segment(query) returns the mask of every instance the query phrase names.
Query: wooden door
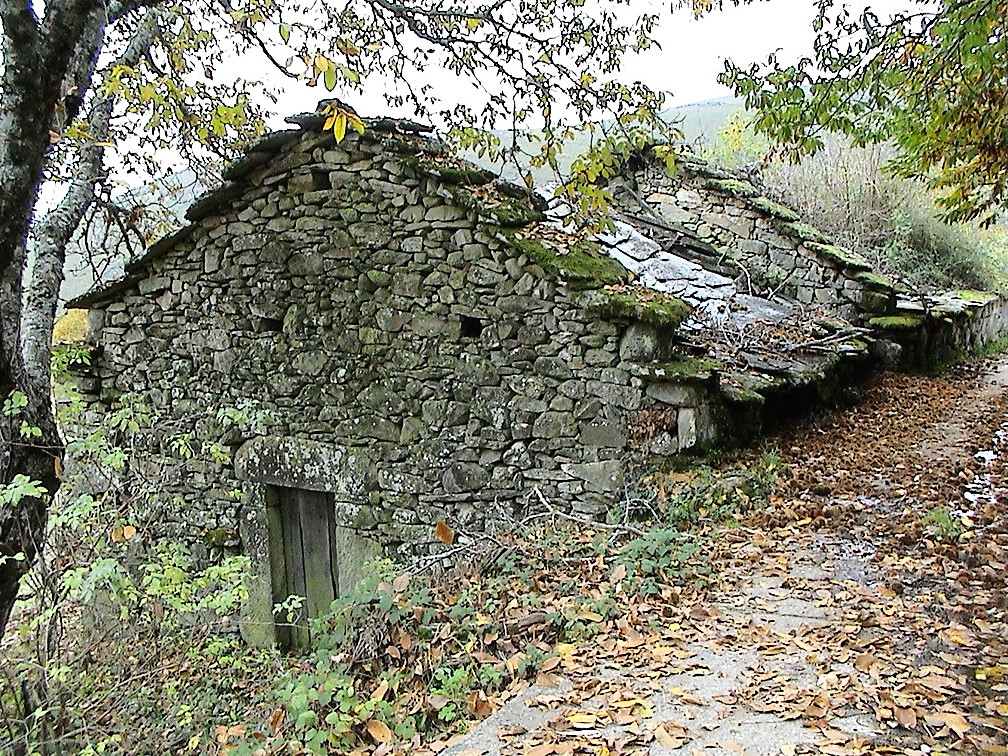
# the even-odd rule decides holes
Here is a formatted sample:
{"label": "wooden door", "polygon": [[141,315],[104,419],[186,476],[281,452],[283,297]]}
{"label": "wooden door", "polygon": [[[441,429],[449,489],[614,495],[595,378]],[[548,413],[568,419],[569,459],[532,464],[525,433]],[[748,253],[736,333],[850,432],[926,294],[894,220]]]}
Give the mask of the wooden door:
{"label": "wooden door", "polygon": [[310,641],[307,620],[321,615],[328,611],[333,600],[339,594],[339,582],[334,504],[332,495],[322,492],[276,487],[268,507],[270,551],[274,603],[282,602],[292,595],[303,596],[305,600],[294,622],[288,624],[285,617],[277,617],[277,641],[283,647],[306,647]]}

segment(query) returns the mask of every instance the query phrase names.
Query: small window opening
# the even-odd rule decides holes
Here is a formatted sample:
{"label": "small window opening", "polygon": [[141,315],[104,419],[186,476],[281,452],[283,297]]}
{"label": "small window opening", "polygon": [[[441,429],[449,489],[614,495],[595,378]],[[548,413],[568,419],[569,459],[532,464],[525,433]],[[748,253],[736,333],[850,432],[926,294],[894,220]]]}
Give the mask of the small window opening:
{"label": "small window opening", "polygon": [[329,173],[328,171],[314,170],[312,172],[312,183],[315,191],[333,189]]}
{"label": "small window opening", "polygon": [[254,332],[258,333],[269,332],[281,332],[283,329],[283,322],[278,319],[262,317],[258,319],[254,324]]}
{"label": "small window opening", "polygon": [[461,326],[461,336],[465,338],[478,338],[482,333],[484,329],[484,325],[479,319],[472,317],[463,315],[460,320]]}

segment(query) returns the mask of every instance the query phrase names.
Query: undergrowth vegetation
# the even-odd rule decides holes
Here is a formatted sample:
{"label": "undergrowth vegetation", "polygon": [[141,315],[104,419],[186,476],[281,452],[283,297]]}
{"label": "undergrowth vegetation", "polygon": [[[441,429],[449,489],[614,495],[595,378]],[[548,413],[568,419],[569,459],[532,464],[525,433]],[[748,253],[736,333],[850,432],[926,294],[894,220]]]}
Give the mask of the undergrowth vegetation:
{"label": "undergrowth vegetation", "polygon": [[[207,564],[183,544],[166,540],[145,524],[120,481],[127,474],[133,436],[151,421],[140,404],[122,406],[102,427],[71,447],[78,461],[50,518],[47,550],[31,576],[15,632],[9,634],[4,678],[0,679],[0,752],[18,754],[131,754],[136,753],[321,754],[367,748],[396,753],[445,740],[498,707],[501,692],[518,681],[547,678],[573,648],[638,605],[656,598],[675,604],[707,591],[719,581],[706,545],[722,529],[764,500],[774,485],[780,463],[768,456],[748,465],[700,465],[690,470],[655,472],[613,508],[606,522],[597,523],[553,509],[542,499],[523,519],[499,523],[494,532],[458,537],[450,547],[432,537],[433,554],[412,564],[374,563],[356,589],[334,601],[329,612],[310,621],[311,647],[288,653],[251,648],[241,641],[236,620],[253,576],[247,558],[219,553]],[[83,468],[108,483],[106,495],[72,494]],[[80,408],[68,394],[61,399],[67,423]],[[82,352],[60,356],[59,366],[88,357]],[[297,601],[276,608],[279,623]],[[187,449],[220,464],[205,448]]]}

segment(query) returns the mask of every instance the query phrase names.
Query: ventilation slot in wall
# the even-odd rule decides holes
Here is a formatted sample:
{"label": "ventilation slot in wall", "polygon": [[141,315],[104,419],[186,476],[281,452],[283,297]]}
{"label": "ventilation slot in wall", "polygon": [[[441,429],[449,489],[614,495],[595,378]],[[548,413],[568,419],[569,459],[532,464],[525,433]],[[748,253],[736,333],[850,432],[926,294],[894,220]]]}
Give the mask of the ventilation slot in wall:
{"label": "ventilation slot in wall", "polygon": [[312,184],[315,191],[332,189],[332,185],[329,172],[328,171],[312,170]]}
{"label": "ventilation slot in wall", "polygon": [[482,334],[484,327],[483,323],[478,319],[473,317],[462,315],[460,319],[461,330],[460,333],[463,338],[477,338]]}
{"label": "ventilation slot in wall", "polygon": [[278,319],[262,317],[255,320],[253,329],[255,333],[272,332],[281,332],[283,329],[283,321]]}

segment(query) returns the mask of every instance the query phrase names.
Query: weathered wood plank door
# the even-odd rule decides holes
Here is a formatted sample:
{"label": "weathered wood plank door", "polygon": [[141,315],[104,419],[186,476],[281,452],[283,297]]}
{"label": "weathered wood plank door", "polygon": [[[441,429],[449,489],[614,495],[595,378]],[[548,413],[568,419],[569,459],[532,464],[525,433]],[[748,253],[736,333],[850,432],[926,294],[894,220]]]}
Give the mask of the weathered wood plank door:
{"label": "weathered wood plank door", "polygon": [[325,613],[339,592],[339,582],[334,504],[332,495],[322,492],[276,487],[273,491],[268,512],[270,551],[274,602],[279,603],[294,595],[306,598],[294,623],[286,623],[285,618],[277,618],[277,641],[283,647],[305,647],[311,641],[307,620]]}

